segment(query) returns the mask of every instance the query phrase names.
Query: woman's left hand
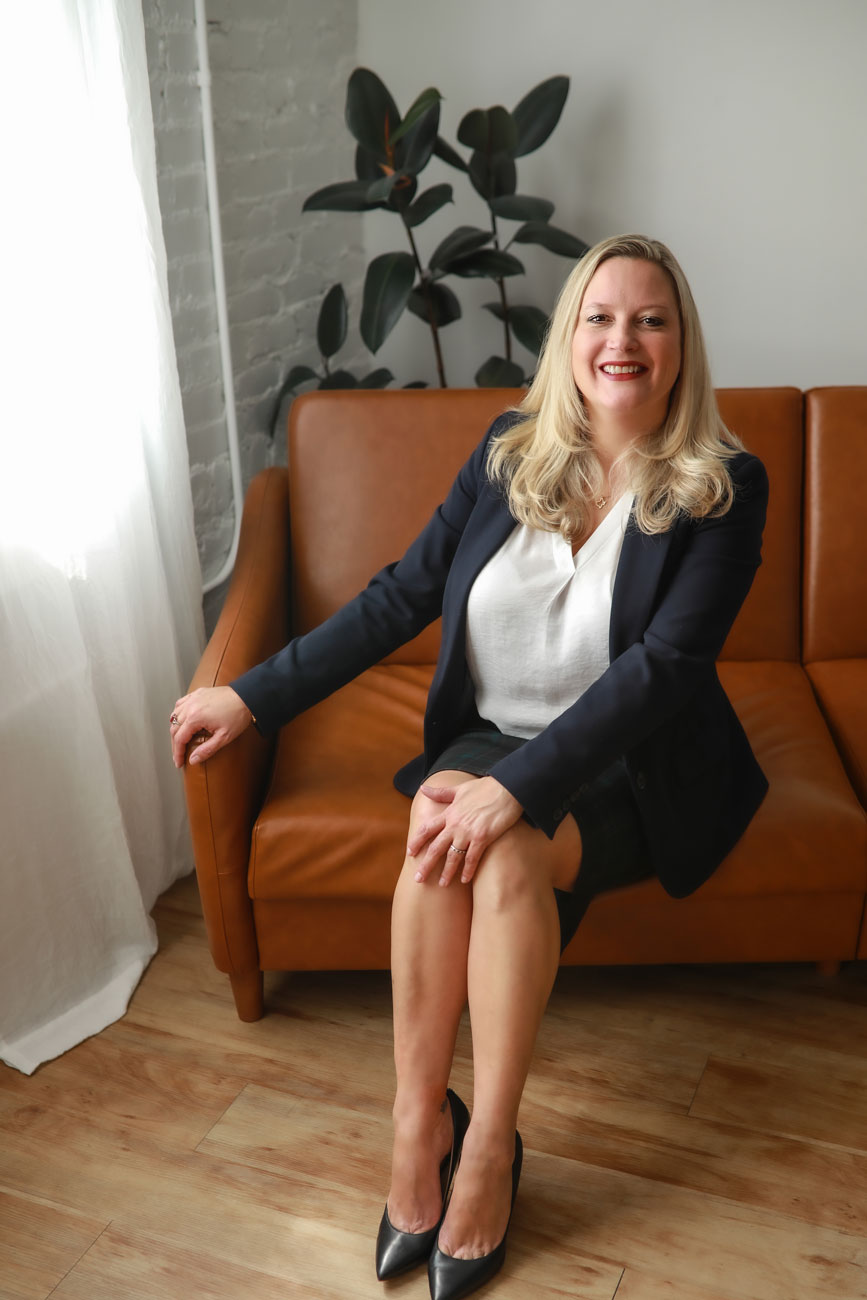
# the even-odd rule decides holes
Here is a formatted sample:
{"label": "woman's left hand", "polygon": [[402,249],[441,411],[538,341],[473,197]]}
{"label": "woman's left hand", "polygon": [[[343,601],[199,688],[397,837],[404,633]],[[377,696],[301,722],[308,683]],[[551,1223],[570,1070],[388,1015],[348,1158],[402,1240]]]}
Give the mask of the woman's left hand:
{"label": "woman's left hand", "polygon": [[415,880],[423,883],[442,858],[444,863],[439,881],[440,885],[448,885],[459,871],[462,884],[471,880],[486,849],[521,818],[523,807],[494,777],[488,776],[454,786],[422,785],[421,792],[430,799],[445,806],[443,814],[430,819],[418,827],[408,843],[409,856],[420,855]]}

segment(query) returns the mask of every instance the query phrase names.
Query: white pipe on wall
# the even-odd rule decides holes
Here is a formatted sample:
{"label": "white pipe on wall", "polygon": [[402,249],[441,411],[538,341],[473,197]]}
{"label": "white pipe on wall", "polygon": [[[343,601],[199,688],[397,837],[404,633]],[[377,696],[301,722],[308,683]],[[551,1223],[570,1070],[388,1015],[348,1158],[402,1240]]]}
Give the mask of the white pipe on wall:
{"label": "white pipe on wall", "polygon": [[228,445],[231,471],[234,517],[233,539],[229,552],[219,572],[202,585],[205,594],[217,587],[231,574],[237,554],[242,511],[243,491],[230,343],[216,167],[205,0],[194,0],[196,37],[199,73],[206,182],[213,269],[226,417]]}

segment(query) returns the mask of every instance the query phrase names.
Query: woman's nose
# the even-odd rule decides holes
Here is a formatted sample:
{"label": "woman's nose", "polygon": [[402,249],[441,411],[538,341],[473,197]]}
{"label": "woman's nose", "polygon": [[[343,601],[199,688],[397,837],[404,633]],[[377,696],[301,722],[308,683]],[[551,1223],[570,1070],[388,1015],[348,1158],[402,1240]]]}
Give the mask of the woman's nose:
{"label": "woman's nose", "polygon": [[607,340],[612,350],[631,350],[636,344],[635,332],[631,322],[615,322]]}

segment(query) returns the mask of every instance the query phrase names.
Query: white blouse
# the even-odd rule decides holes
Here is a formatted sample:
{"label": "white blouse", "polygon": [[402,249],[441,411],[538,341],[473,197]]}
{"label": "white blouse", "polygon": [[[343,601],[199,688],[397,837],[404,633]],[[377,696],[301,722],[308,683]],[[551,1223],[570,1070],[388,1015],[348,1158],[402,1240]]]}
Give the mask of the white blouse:
{"label": "white blouse", "polygon": [[614,581],[633,498],[626,492],[574,557],[570,545],[561,535],[519,525],[479,573],[468,599],[466,649],[479,715],[510,735],[531,739],[575,701],[609,667],[609,622]]}

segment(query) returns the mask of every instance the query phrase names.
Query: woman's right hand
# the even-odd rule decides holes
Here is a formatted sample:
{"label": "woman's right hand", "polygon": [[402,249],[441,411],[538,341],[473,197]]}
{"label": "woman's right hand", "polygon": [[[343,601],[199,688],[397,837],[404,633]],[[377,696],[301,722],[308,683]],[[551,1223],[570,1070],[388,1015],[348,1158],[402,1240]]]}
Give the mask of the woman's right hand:
{"label": "woman's right hand", "polygon": [[170,722],[173,762],[178,769],[183,766],[188,743],[203,732],[205,737],[192,751],[189,761],[194,764],[204,761],[240,735],[254,721],[250,711],[235,691],[229,686],[201,688],[177,700],[172,711]]}

